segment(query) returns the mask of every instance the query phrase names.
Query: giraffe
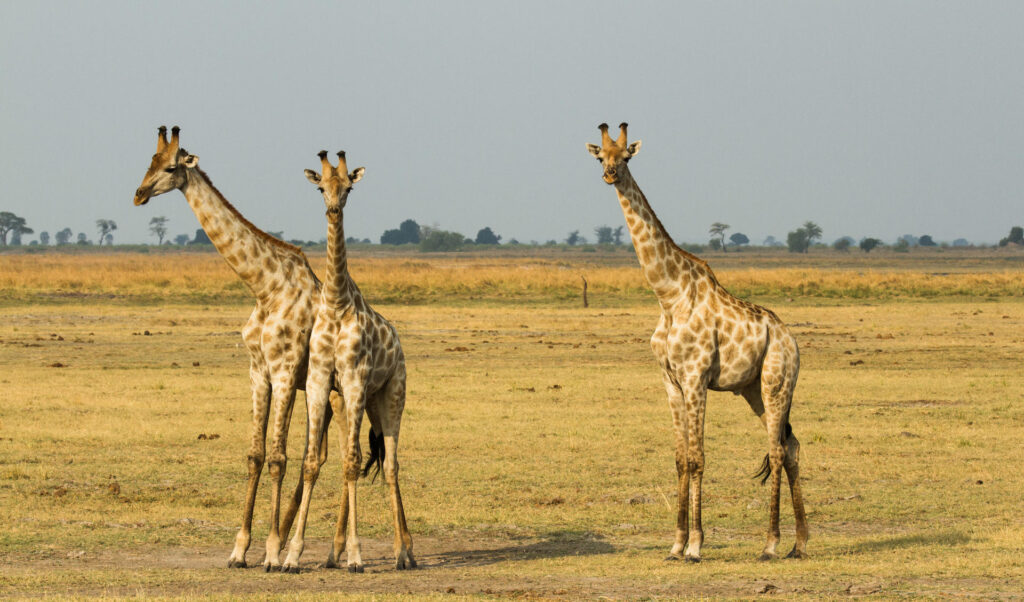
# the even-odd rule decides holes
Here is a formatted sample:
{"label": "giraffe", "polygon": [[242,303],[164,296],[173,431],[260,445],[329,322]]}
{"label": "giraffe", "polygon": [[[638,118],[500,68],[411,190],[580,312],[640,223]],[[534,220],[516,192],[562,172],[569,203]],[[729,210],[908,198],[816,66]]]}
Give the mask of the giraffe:
{"label": "giraffe", "polygon": [[[343,210],[354,183],[361,179],[365,170],[361,167],[349,173],[344,150],[338,153],[339,163],[336,169],[328,160],[326,151],[320,151],[322,175],[305,169],[306,178],[322,193],[327,209],[327,265],[325,279],[311,337],[307,392],[308,433],[319,433],[325,411],[329,411],[328,397],[332,388],[342,395],[331,399],[335,413],[347,417],[348,432],[340,434],[344,458],[344,484],[333,544],[327,565],[337,568],[342,551],[347,551],[347,567],[350,572],[364,572],[356,526],[356,486],[362,458],[358,442],[364,409],[371,423],[370,454],[362,473],[365,477],[373,465],[383,470],[389,490],[395,528],[394,549],[397,570],[415,567],[411,535],[408,529],[398,483],[397,444],[406,391],[406,369],[404,355],[394,326],[370,307],[348,272],[343,223]],[[319,473],[320,438],[307,436],[307,447],[303,470],[304,487],[294,533],[283,568],[287,572],[298,573],[310,497]]]}
{"label": "giraffe", "polygon": [[[257,304],[241,333],[250,357],[252,413],[252,438],[247,460],[248,482],[242,520],[228,564],[232,568],[246,567],[245,555],[251,540],[252,519],[256,493],[264,463],[270,464],[272,510],[264,566],[266,570],[278,567],[282,540],[290,529],[301,492],[301,480],[288,510],[279,525],[280,492],[286,466],[286,445],[289,422],[296,390],[303,390],[308,358],[308,344],[321,285],[302,251],[263,232],[247,220],[225,199],[198,165],[198,158],[179,147],[179,127],[173,127],[170,142],[162,125],[158,132],[157,151],[134,197],[135,206],[144,205],[153,197],[176,189],[181,190],[215,247],[256,298]],[[267,426],[271,411],[274,417],[270,453],[266,453]],[[329,413],[319,437],[324,438],[330,418]],[[319,462],[327,461],[325,447]]]}
{"label": "giraffe", "polygon": [[788,420],[799,368],[799,353],[794,337],[773,311],[735,298],[720,285],[707,263],[675,245],[633,178],[626,163],[640,150],[640,140],[628,145],[627,124],[622,123],[617,141],[611,140],[607,124],[601,124],[602,145],[587,144],[588,151],[603,165],[603,180],[615,188],[645,278],[662,307],[660,320],[651,338],[651,346],[662,372],[674,426],[678,492],[676,537],[667,560],[700,561],[703,536],[701,517],[701,487],[705,463],[703,440],[707,390],[727,391],[742,395],[767,429],[769,450],[759,475],[771,480],[768,539],[760,557],[763,561],[778,557],[781,472],[784,466],[791,492],[796,525],[796,542],[788,557],[805,557],[808,533],[799,480],[799,445]]}

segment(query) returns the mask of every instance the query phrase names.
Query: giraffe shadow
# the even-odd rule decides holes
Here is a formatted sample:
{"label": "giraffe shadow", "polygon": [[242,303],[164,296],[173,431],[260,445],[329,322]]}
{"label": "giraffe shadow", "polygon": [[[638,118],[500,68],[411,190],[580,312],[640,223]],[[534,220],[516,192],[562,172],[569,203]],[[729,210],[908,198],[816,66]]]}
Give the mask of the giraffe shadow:
{"label": "giraffe shadow", "polygon": [[953,546],[966,544],[970,542],[970,537],[962,532],[958,531],[944,531],[932,533],[921,533],[908,535],[879,537],[851,544],[842,548],[839,553],[860,554],[899,549],[938,545]]}
{"label": "giraffe shadow", "polygon": [[422,559],[421,567],[450,567],[455,568],[485,566],[503,562],[578,556],[588,556],[613,553],[617,550],[613,545],[589,532],[558,531],[550,534],[539,541],[533,541],[493,548],[481,546],[477,549],[454,550],[432,554]]}

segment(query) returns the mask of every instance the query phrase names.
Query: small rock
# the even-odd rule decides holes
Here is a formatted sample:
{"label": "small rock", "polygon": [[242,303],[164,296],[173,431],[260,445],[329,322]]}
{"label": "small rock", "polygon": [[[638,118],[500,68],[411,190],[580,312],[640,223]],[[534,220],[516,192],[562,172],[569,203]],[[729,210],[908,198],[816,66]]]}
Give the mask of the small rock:
{"label": "small rock", "polygon": [[765,583],[757,588],[755,591],[756,594],[771,594],[777,592],[779,588],[773,584],[769,583]]}

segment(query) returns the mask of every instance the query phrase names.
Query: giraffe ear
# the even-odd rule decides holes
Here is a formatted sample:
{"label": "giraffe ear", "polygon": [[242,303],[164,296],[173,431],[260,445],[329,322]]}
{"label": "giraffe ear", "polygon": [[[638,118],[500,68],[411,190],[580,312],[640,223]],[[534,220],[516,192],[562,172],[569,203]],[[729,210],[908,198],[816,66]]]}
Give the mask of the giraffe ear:
{"label": "giraffe ear", "polygon": [[586,147],[589,153],[595,157],[598,157],[601,150],[600,146],[590,143],[586,143]]}
{"label": "giraffe ear", "polygon": [[642,143],[638,140],[627,147],[627,151],[631,157],[636,155],[639,151]]}
{"label": "giraffe ear", "polygon": [[363,176],[365,172],[365,167],[359,167],[353,170],[349,176],[350,182],[353,183],[358,182]]}
{"label": "giraffe ear", "polygon": [[190,168],[194,168],[198,166],[198,156],[189,154],[185,157],[182,162],[186,167]]}
{"label": "giraffe ear", "polygon": [[314,171],[305,168],[304,172],[305,176],[309,181],[315,185],[319,186],[321,179],[320,175]]}

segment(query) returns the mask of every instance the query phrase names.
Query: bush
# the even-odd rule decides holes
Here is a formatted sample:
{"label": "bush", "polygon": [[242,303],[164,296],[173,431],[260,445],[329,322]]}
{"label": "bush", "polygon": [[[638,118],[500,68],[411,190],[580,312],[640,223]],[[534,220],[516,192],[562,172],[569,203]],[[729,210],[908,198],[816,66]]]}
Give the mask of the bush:
{"label": "bush", "polygon": [[465,237],[460,233],[440,230],[433,230],[424,238],[420,242],[420,250],[423,252],[436,252],[455,251],[459,250],[466,241]]}

